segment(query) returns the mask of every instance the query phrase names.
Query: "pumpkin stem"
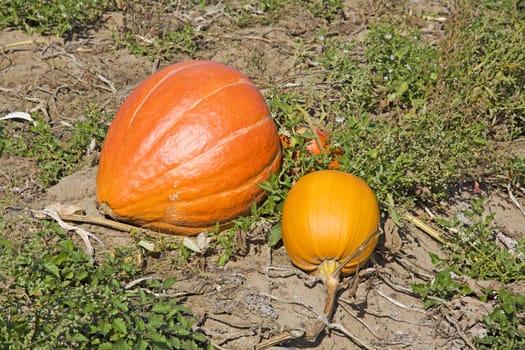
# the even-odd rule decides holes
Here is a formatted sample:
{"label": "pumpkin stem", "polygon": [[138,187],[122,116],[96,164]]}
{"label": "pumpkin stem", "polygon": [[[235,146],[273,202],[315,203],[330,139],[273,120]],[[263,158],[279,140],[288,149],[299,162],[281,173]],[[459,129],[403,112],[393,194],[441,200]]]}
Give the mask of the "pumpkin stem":
{"label": "pumpkin stem", "polygon": [[[381,231],[378,229],[371,233],[363,243],[348,257],[341,263],[331,260],[324,261],[319,267],[320,276],[327,289],[327,295],[323,312],[327,319],[330,320],[335,308],[337,294],[339,287],[340,277],[342,269],[368,246],[369,242],[380,235]],[[359,262],[358,267],[359,269]]]}
{"label": "pumpkin stem", "polygon": [[334,260],[327,260],[325,261],[324,261],[318,266],[317,271],[321,280],[322,280],[324,284],[326,280],[336,271],[339,266],[339,264]]}
{"label": "pumpkin stem", "polygon": [[[311,342],[315,341],[321,332],[328,326],[335,308],[337,294],[340,284],[340,277],[342,269],[368,246],[369,242],[380,235],[381,231],[377,229],[369,235],[365,241],[347,258],[343,262],[339,263],[334,260],[328,260],[324,261],[319,265],[318,270],[319,276],[323,282],[327,289],[325,304],[323,311],[325,318],[317,320],[311,327],[306,327],[304,331],[293,330],[285,331],[279,335],[262,342],[256,345],[255,349],[260,350],[279,344],[287,340],[297,339],[302,337],[306,340]],[[356,280],[354,287],[355,289],[358,283]],[[357,271],[359,270],[360,265],[358,262]],[[356,274],[355,279],[359,278]]]}
{"label": "pumpkin stem", "polygon": [[320,277],[324,284],[327,288],[327,295],[325,305],[323,312],[327,319],[330,319],[331,315],[333,311],[337,292],[339,285],[340,273],[341,269],[338,267],[342,266],[334,260],[326,260],[321,263],[318,268],[318,272]]}
{"label": "pumpkin stem", "polygon": [[323,282],[327,288],[327,294],[324,307],[323,312],[327,319],[330,320],[335,308],[336,297],[339,287],[339,282],[340,274],[332,274]]}

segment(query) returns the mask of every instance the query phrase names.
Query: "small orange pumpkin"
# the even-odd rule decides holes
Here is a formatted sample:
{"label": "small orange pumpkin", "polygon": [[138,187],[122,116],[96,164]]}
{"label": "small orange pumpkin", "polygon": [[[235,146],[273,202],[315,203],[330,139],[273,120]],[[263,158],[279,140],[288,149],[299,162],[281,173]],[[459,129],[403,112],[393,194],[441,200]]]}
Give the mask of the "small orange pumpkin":
{"label": "small orange pumpkin", "polygon": [[[287,252],[293,263],[301,269],[318,274],[328,290],[323,311],[325,319],[319,318],[301,333],[307,340],[315,341],[329,323],[334,311],[340,275],[355,272],[370,256],[377,243],[379,232],[379,208],[374,194],[368,185],[361,179],[353,175],[336,170],[320,170],[308,174],[299,179],[288,193],[284,203],[282,218],[282,239]],[[296,339],[297,335],[290,332],[283,333],[259,344],[259,348],[266,348],[266,345],[274,345],[286,340]],[[358,281],[357,275],[354,284]]]}
{"label": "small orange pumpkin", "polygon": [[[320,273],[322,278],[328,276],[339,267],[344,275],[354,272],[358,264],[362,266],[374,250],[378,239],[377,235],[370,238],[378,229],[379,221],[379,208],[375,195],[369,186],[359,177],[338,170],[322,170],[310,173],[299,179],[289,192],[284,203],[282,218],[282,240],[288,254],[293,263],[298,267],[309,272]],[[349,261],[345,261],[364,243],[367,244],[358,254]]]}
{"label": "small orange pumpkin", "polygon": [[135,89],[123,103],[109,129],[101,152],[97,177],[97,201],[102,212],[117,220],[129,222],[144,227],[175,234],[190,235],[219,226],[225,228],[232,219],[247,212],[265,197],[265,193],[257,184],[265,181],[279,169],[281,156],[277,130],[262,96],[245,75],[230,67],[211,61],[186,61],[166,68],[149,77]]}

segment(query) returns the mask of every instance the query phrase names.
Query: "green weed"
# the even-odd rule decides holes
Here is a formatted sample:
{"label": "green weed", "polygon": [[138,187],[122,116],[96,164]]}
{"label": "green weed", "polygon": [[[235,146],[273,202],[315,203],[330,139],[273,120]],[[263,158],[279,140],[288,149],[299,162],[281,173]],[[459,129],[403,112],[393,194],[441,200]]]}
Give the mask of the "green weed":
{"label": "green weed", "polygon": [[8,0],[3,2],[0,8],[0,28],[11,27],[16,27],[24,29],[27,32],[35,31],[39,33],[55,35],[61,36],[75,32],[99,22],[105,12],[115,9],[114,1],[110,0],[86,0],[82,1],[70,0],[39,0],[35,1],[17,0]]}
{"label": "green weed", "polygon": [[496,240],[496,229],[493,224],[494,214],[485,214],[483,207],[484,198],[471,201],[471,208],[454,214],[453,218],[449,221],[440,219],[439,222],[454,233],[453,241],[446,248],[448,254],[446,259],[440,264],[452,267],[457,274],[465,274],[475,279],[488,280],[496,280],[506,283],[525,279],[525,238],[519,241],[514,251],[501,247]]}
{"label": "green weed", "polygon": [[[441,259],[431,253],[432,262],[441,269],[431,282],[412,285],[412,290],[421,296],[425,307],[432,307],[452,298],[457,295],[467,295],[472,293],[468,286],[452,278],[456,276],[466,275],[475,280],[494,280],[508,283],[523,280],[525,276],[525,239],[519,240],[514,250],[510,250],[497,243],[492,214],[486,215],[483,209],[484,198],[471,201],[471,208],[455,214],[451,221],[437,220],[452,233],[449,244],[445,246],[447,256]],[[490,314],[482,316],[487,330],[487,335],[483,337],[477,337],[473,339],[480,349],[515,349],[525,345],[525,332],[519,327],[523,322],[523,313],[525,309],[525,297],[518,295],[513,295],[508,291],[504,289],[498,291],[495,298],[496,306]],[[487,297],[493,295],[491,291],[487,291]]]}
{"label": "green weed", "polygon": [[525,158],[513,157],[508,168],[509,172],[509,176],[511,185],[525,187]]}
{"label": "green weed", "polygon": [[451,29],[453,36],[444,46],[445,53],[443,63],[445,67],[443,76],[446,89],[451,92],[450,102],[467,111],[471,118],[484,119],[493,127],[494,136],[500,139],[512,139],[523,133],[525,122],[525,96],[522,91],[525,84],[525,54],[523,49],[525,45],[525,20],[522,7],[516,6],[516,1],[499,1],[485,0],[476,5],[471,1],[465,1],[456,14],[456,24]]}
{"label": "green weed", "polygon": [[125,18],[123,27],[114,32],[113,38],[119,48],[124,47],[129,49],[132,54],[149,57],[153,59],[168,60],[172,58],[174,54],[184,54],[191,58],[196,52],[199,46],[199,42],[206,31],[195,29],[191,22],[182,21],[173,16],[173,12],[180,12],[203,9],[205,4],[189,1],[176,3],[172,1],[164,0],[156,2],[127,1],[124,13]]}
{"label": "green weed", "polygon": [[[128,28],[124,28],[123,33],[113,36],[120,47],[127,47],[133,55],[155,58],[167,59],[175,53],[180,52],[185,53],[192,57],[195,54],[197,47],[196,41],[199,36],[189,23],[179,29],[171,31],[170,30],[159,33],[157,37],[150,39],[141,36]],[[140,37],[143,39],[136,39]]]}
{"label": "green weed", "polygon": [[340,0],[316,0],[314,1],[302,1],[306,7],[314,16],[319,18],[323,18],[329,22],[336,20],[337,16],[341,16],[343,8],[344,1]]}
{"label": "green weed", "polygon": [[101,264],[93,264],[82,250],[76,247],[70,239],[63,235],[54,223],[44,222],[35,226],[36,230],[23,242],[13,241],[4,235],[0,236],[0,261],[3,267],[0,273],[0,301],[2,305],[0,321],[0,341],[5,349],[36,348],[64,348],[135,349],[176,348],[195,349],[212,348],[203,335],[193,330],[194,321],[188,308],[171,298],[156,297],[152,292],[159,293],[171,287],[176,280],[153,280],[133,290],[124,288],[122,284],[138,276],[136,265],[127,261],[124,254],[107,254]]}
{"label": "green weed", "polygon": [[474,341],[480,350],[498,349],[505,350],[519,349],[525,347],[525,330],[521,327],[525,321],[524,317],[525,309],[525,296],[521,295],[514,295],[504,288],[497,293],[497,304],[489,315],[484,315],[483,320],[487,330],[487,335],[482,337],[475,337]]}
{"label": "green weed", "polygon": [[220,248],[220,254],[217,263],[220,266],[224,266],[234,254],[235,242],[234,237],[235,239],[235,230],[230,229],[217,234],[215,236],[216,245]]}
{"label": "green weed", "polygon": [[423,304],[426,309],[441,304],[443,300],[447,300],[457,295],[467,295],[472,292],[465,284],[455,281],[452,277],[452,272],[447,268],[442,269],[444,270],[439,271],[431,281],[425,283],[412,285],[412,290],[423,298]]}
{"label": "green weed", "polygon": [[282,0],[266,0],[262,1],[244,1],[240,3],[231,2],[226,4],[224,10],[234,21],[235,25],[242,28],[259,24],[263,25],[272,23],[278,16],[282,15],[282,11],[286,4],[286,1]]}
{"label": "green weed", "polygon": [[[477,176],[495,171],[508,160],[494,152],[490,142],[491,126],[487,119],[464,112],[469,108],[457,105],[456,96],[443,90],[439,77],[449,74],[443,62],[448,60],[448,53],[439,48],[431,47],[421,39],[417,30],[400,32],[388,24],[376,24],[362,42],[345,43],[320,33],[319,39],[324,51],[315,60],[324,66],[326,73],[323,83],[333,88],[327,91],[320,89],[315,90],[316,99],[320,101],[335,101],[328,103],[321,102],[312,109],[332,123],[327,125],[332,131],[335,141],[345,154],[341,158],[342,169],[355,173],[369,182],[382,202],[389,193],[401,204],[415,197],[432,202],[447,195],[449,185],[469,176]],[[359,62],[357,51],[364,49],[365,62]]]}
{"label": "green weed", "polygon": [[0,133],[2,137],[0,141],[0,154],[13,154],[34,159],[39,169],[39,176],[45,187],[55,184],[58,180],[74,171],[82,159],[90,152],[100,150],[109,124],[110,114],[90,106],[85,112],[84,119],[76,122],[65,132],[66,136],[62,138],[56,135],[50,124],[35,115],[36,124],[25,127],[8,126],[0,127]]}
{"label": "green weed", "polygon": [[428,103],[427,96],[436,83],[438,77],[439,55],[437,49],[431,47],[422,40],[418,31],[403,33],[399,32],[391,25],[380,24],[373,28],[367,37],[365,55],[367,62],[367,69],[371,82],[371,94],[378,103],[370,106],[380,111],[386,108],[400,107],[404,109],[421,108]]}
{"label": "green weed", "polygon": [[[432,261],[439,268],[443,269],[439,274],[449,275],[453,273],[457,275],[466,275],[474,279],[485,280],[495,280],[507,283],[525,279],[525,239],[519,240],[513,252],[498,243],[496,237],[496,229],[493,224],[494,214],[485,214],[483,206],[484,198],[471,200],[471,207],[454,214],[452,220],[435,219],[449,231],[453,233],[450,238],[450,243],[444,247],[447,256],[440,260],[436,255],[431,254]],[[450,278],[442,283],[422,285],[416,287],[418,293],[425,297],[429,295],[438,295],[443,298],[449,298],[454,294],[449,292],[456,287],[457,282],[453,282]]]}

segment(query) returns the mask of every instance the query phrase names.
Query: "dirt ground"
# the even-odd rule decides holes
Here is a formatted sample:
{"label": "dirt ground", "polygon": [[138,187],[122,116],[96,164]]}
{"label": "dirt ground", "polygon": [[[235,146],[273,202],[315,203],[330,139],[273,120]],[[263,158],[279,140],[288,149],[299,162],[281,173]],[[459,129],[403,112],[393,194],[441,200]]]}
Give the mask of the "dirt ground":
{"label": "dirt ground", "polygon": [[[411,292],[410,285],[430,280],[436,271],[429,258],[429,252],[441,254],[440,244],[415,227],[409,226],[391,231],[389,221],[383,218],[388,240],[382,238],[367,268],[359,273],[360,282],[354,296],[347,287],[342,289],[330,332],[322,333],[317,342],[292,341],[275,348],[350,349],[470,349],[473,335],[483,335],[482,315],[489,313],[490,305],[472,297],[459,297],[436,309],[425,310],[420,299]],[[203,270],[175,269],[169,252],[148,259],[144,272],[150,277],[178,277],[171,294],[189,304],[198,320],[197,325],[215,344],[227,349],[248,349],[261,340],[277,334],[285,328],[300,328],[315,321],[323,309],[325,293],[322,285],[292,267],[283,248],[270,249],[266,243],[268,227],[263,223],[252,232],[246,233],[250,251],[244,256],[236,256],[222,268],[214,263],[215,256],[207,257]],[[80,119],[87,105],[103,106],[113,114],[133,88],[150,74],[168,63],[133,56],[125,49],[115,49],[111,30],[122,25],[123,13],[115,13],[108,16],[103,27],[67,42],[57,38],[26,34],[20,31],[0,31],[0,116],[16,111],[41,111],[52,125],[56,127]],[[302,67],[295,60],[294,41],[301,36],[307,45],[313,45],[317,19],[291,15],[272,24],[241,28],[228,25],[228,18],[221,12],[219,4],[209,6],[205,15],[196,17],[189,11],[184,14],[189,22],[205,24],[208,34],[201,43],[206,49],[198,51],[196,58],[216,60],[234,67],[248,75],[263,92],[270,86],[285,88],[285,84],[300,83]],[[37,181],[36,166],[27,159],[3,155],[0,161],[0,188],[12,188],[21,208],[41,209],[54,203],[72,204],[81,207],[87,215],[96,216],[95,197],[96,154],[86,160],[81,170],[63,179],[58,185],[44,190]],[[487,208],[496,214],[496,223],[502,232],[514,238],[524,234],[525,218],[512,204],[507,193],[481,187],[488,197]],[[431,19],[450,15],[447,7],[441,1],[410,1],[406,13],[417,20],[425,35],[437,41],[442,34],[440,22]],[[380,15],[373,7],[357,6],[358,1],[345,1],[344,20],[334,35],[352,40],[366,31],[367,24]],[[81,225],[101,238],[107,248],[136,244],[127,234],[97,226]],[[470,185],[465,185],[447,205],[451,211],[466,206],[470,197],[476,195]],[[511,149],[516,152],[525,152],[525,143],[516,142]],[[172,62],[191,58],[183,53]]]}

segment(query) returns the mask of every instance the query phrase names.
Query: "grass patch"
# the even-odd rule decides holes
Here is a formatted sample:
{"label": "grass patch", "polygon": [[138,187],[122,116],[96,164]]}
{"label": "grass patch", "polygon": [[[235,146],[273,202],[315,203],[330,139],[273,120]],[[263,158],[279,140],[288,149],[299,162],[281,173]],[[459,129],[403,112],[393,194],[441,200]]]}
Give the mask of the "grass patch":
{"label": "grass patch", "polygon": [[490,1],[486,0],[475,6],[466,1],[470,6],[461,6],[461,10],[457,13],[455,22],[450,29],[450,37],[443,47],[445,53],[443,63],[446,68],[443,75],[443,83],[448,92],[451,105],[460,107],[475,119],[484,118],[496,138],[502,140],[512,139],[522,134],[525,121],[525,95],[522,90],[525,85],[525,54],[523,49],[525,45],[525,23],[523,7],[516,6],[516,1]]}
{"label": "grass patch", "polygon": [[206,31],[197,29],[184,15],[192,11],[203,11],[205,2],[197,1],[176,2],[164,0],[157,2],[127,1],[124,11],[124,25],[114,33],[114,39],[118,48],[127,47],[132,54],[166,61],[172,59],[175,54],[183,54],[189,58],[193,58]]}
{"label": "grass patch", "polygon": [[521,326],[523,325],[523,315],[525,312],[525,296],[521,295],[514,295],[504,288],[498,292],[497,297],[498,302],[496,306],[490,314],[483,317],[483,321],[488,331],[486,336],[482,337],[476,337],[474,341],[480,350],[499,349],[518,349],[525,346],[525,332]]}
{"label": "grass patch", "polygon": [[39,176],[44,186],[48,187],[56,183],[63,177],[72,173],[87,154],[100,150],[105,137],[111,116],[106,112],[90,107],[84,114],[84,118],[65,128],[60,136],[52,126],[43,119],[36,116],[36,123],[22,126],[12,123],[8,125],[6,121],[0,127],[0,154],[12,154],[35,160],[39,171]]}
{"label": "grass patch", "polygon": [[[525,238],[516,241],[514,249],[510,250],[497,241],[495,233],[496,229],[493,225],[493,215],[487,215],[482,208],[484,198],[471,201],[471,208],[454,214],[452,221],[440,220],[438,221],[453,234],[444,250],[448,253],[445,259],[439,259],[436,255],[431,254],[432,261],[440,270],[436,275],[433,280],[426,283],[412,285],[413,290],[423,298],[425,307],[433,307],[456,296],[473,294],[471,289],[465,284],[453,277],[465,275],[475,280],[492,280],[508,283],[525,280]],[[525,312],[525,297],[521,295],[514,295],[504,287],[496,291],[486,290],[484,300],[492,299],[495,306],[491,313],[483,316],[483,321],[487,330],[487,335],[480,337],[475,337],[474,342],[482,349],[515,349],[525,346],[525,332],[519,327],[523,322],[523,312]]]}
{"label": "grass patch", "polygon": [[264,25],[270,24],[282,15],[282,11],[285,7],[287,1],[281,0],[265,0],[263,1],[244,1],[240,3],[236,3],[232,2],[225,5],[224,10],[232,19],[234,24],[240,28],[243,28],[259,24]]}
{"label": "grass patch", "polygon": [[82,1],[70,0],[38,0],[34,1],[18,0],[7,0],[2,2],[2,6],[0,6],[0,28],[11,27],[18,27],[24,29],[27,33],[34,32],[50,35],[64,36],[80,31],[100,22],[104,13],[115,9],[114,1],[110,0],[86,0]]}
{"label": "grass patch", "polygon": [[[438,82],[440,76],[448,73],[442,69],[443,53],[420,40],[418,31],[401,33],[389,24],[373,26],[362,43],[345,43],[320,35],[319,39],[323,47],[323,54],[314,59],[328,72],[322,81],[311,82],[317,87],[307,99],[308,103],[298,103],[300,97],[276,91],[270,98],[272,111],[277,118],[282,133],[297,136],[294,128],[299,123],[305,123],[305,119],[294,106],[298,104],[327,131],[332,134],[333,142],[344,154],[340,158],[341,169],[363,177],[372,186],[381,202],[390,194],[400,203],[409,203],[416,198],[432,202],[447,195],[449,186],[460,180],[492,172],[507,160],[495,161],[496,155],[490,141],[490,126],[487,120],[466,114],[462,106],[454,107],[454,101],[443,99]],[[356,60],[356,51],[364,44],[365,63]],[[323,165],[314,165],[307,162],[299,166],[302,173]],[[290,167],[298,167],[292,162],[288,162],[285,150],[284,173],[290,173]],[[296,154],[304,144],[304,140],[296,143],[290,152]],[[287,178],[281,178],[282,182],[287,183]]]}
{"label": "grass patch", "polygon": [[38,348],[43,349],[73,348],[122,349],[158,349],[162,348],[179,349],[195,349],[212,348],[204,336],[193,329],[194,320],[189,309],[172,298],[154,296],[153,292],[160,294],[176,282],[172,279],[147,281],[132,289],[124,289],[124,284],[138,277],[140,272],[129,257],[134,252],[121,249],[106,255],[100,264],[96,264],[50,221],[32,224],[30,235],[21,240],[9,236],[9,228],[0,237],[0,261],[3,267],[0,273],[0,301],[2,305],[0,321],[0,341],[6,349]]}
{"label": "grass patch", "polygon": [[465,274],[475,279],[488,280],[495,280],[507,283],[525,279],[525,239],[516,242],[515,252],[506,248],[502,248],[498,243],[495,237],[496,228],[493,224],[494,214],[485,214],[482,205],[485,199],[481,198],[471,202],[471,208],[454,214],[452,220],[440,220],[440,223],[451,231],[456,232],[453,243],[445,249],[449,252],[446,260],[438,262],[444,266],[449,266],[458,274]]}

